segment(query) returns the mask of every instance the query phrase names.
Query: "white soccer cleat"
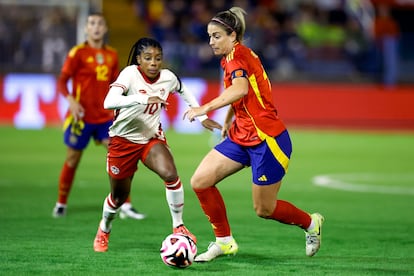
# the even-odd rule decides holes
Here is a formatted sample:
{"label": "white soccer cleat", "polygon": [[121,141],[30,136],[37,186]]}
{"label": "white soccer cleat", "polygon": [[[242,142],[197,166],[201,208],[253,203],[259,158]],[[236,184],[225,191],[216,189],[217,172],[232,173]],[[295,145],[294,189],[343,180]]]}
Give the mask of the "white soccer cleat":
{"label": "white soccer cleat", "polygon": [[194,260],[196,262],[208,262],[214,259],[219,256],[224,255],[235,255],[238,251],[238,245],[235,240],[236,239],[232,239],[229,243],[224,244],[224,243],[215,242],[211,242],[206,252],[203,253],[196,256]]}
{"label": "white soccer cleat", "polygon": [[56,203],[56,204],[53,210],[52,215],[55,218],[59,218],[64,217],[66,216],[66,212],[67,206],[66,204]]}
{"label": "white soccer cleat", "polygon": [[319,213],[315,213],[311,215],[312,220],[315,224],[315,226],[312,231],[311,229],[310,231],[305,231],[306,241],[306,255],[310,257],[314,256],[318,251],[321,245],[322,225],[324,221],[324,217],[320,214]]}
{"label": "white soccer cleat", "polygon": [[146,217],[145,214],[143,214],[139,212],[133,207],[129,204],[125,204],[121,206],[120,210],[119,215],[121,219],[125,219],[129,218],[137,220],[141,220],[145,218]]}

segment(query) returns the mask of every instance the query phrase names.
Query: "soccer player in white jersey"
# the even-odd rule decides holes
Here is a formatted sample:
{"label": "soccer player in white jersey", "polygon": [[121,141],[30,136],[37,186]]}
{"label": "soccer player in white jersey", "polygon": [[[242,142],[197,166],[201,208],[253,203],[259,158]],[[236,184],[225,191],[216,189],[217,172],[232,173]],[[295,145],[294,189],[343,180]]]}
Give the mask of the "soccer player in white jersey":
{"label": "soccer player in white jersey", "polygon": [[[166,141],[160,121],[161,110],[167,103],[167,99],[170,93],[177,92],[190,107],[196,107],[200,105],[195,98],[186,88],[172,71],[161,68],[163,60],[162,48],[159,42],[150,38],[140,38],[132,47],[128,61],[129,65],[122,70],[116,81],[112,83],[104,102],[104,108],[113,109],[115,114],[115,119],[109,131],[110,139],[107,158],[107,170],[110,179],[111,191],[104,201],[102,216],[94,242],[94,251],[99,252],[106,252],[108,248],[108,242],[113,221],[120,207],[125,201],[129,194],[133,177],[138,168],[139,161],[158,175],[164,181],[167,200],[172,219],[173,232],[186,234],[196,242],[196,238],[184,225],[182,216],[184,204],[184,193],[182,184],[177,172],[173,157]],[[199,117],[203,126],[211,131],[215,128],[221,129],[221,125],[205,116]]]}

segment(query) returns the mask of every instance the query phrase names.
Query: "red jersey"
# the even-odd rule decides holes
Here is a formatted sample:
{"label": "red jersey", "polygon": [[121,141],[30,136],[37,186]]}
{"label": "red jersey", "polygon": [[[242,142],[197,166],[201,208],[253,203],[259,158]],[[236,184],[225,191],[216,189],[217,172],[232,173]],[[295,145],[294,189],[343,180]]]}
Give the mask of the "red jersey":
{"label": "red jersey", "polygon": [[234,111],[235,119],[228,132],[229,138],[238,144],[245,146],[251,146],[256,145],[265,139],[266,135],[273,137],[277,136],[286,129],[284,125],[277,115],[277,111],[273,102],[271,86],[270,82],[258,56],[249,48],[237,42],[230,54],[222,58],[221,62],[224,72],[224,88],[230,86],[232,82],[232,73],[235,72],[235,75],[242,74],[242,70],[246,73],[249,83],[248,95],[231,104]]}
{"label": "red jersey", "polygon": [[[115,49],[107,45],[100,49],[92,48],[86,42],[81,44],[74,46],[69,52],[62,69],[62,75],[66,75],[72,79],[72,96],[82,105],[85,110],[83,120],[88,123],[96,124],[106,122],[113,119],[113,111],[104,109],[103,104],[105,98],[109,90],[109,86],[117,77],[119,73],[119,62],[118,55]],[[60,87],[64,84],[60,85],[59,89],[62,94],[67,96],[68,90],[65,82],[65,87]]]}

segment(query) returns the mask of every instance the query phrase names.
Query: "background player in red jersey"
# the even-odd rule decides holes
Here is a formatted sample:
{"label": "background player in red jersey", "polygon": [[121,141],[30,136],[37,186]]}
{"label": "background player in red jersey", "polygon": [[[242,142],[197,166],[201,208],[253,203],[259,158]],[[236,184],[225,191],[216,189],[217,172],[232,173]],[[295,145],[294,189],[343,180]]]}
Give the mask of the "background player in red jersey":
{"label": "background player in red jersey", "polygon": [[258,56],[250,49],[242,44],[245,28],[244,10],[238,7],[233,7],[214,16],[209,23],[207,29],[211,46],[215,55],[222,56],[221,64],[224,71],[224,90],[218,97],[199,107],[192,107],[183,114],[191,121],[196,117],[230,104],[230,107],[223,126],[222,135],[226,138],[207,154],[196,170],[191,179],[191,185],[197,196],[202,208],[213,228],[216,240],[210,244],[206,252],[196,256],[195,261],[200,262],[210,261],[221,255],[232,255],[237,253],[239,247],[232,235],[226,212],[226,208],[222,197],[216,185],[223,179],[250,165],[252,172],[252,192],[254,208],[259,217],[275,220],[285,224],[296,225],[305,230],[306,238],[306,254],[311,257],[319,250],[321,238],[321,228],[324,218],[317,213],[311,215],[286,201],[277,199],[282,179],[287,171],[292,149],[291,141],[287,130],[278,116],[272,98],[270,82]]}
{"label": "background player in red jersey", "polygon": [[[67,99],[69,103],[69,108],[64,125],[64,141],[67,146],[66,157],[60,174],[58,192],[58,199],[52,214],[54,218],[66,216],[67,202],[77,168],[84,150],[92,137],[97,144],[103,144],[107,149],[109,139],[108,130],[113,120],[113,111],[104,109],[103,104],[110,85],[117,77],[119,73],[119,61],[117,52],[103,41],[108,29],[105,18],[100,14],[90,14],[87,19],[85,30],[87,39],[84,43],[77,45],[70,50],[63,66],[58,82],[58,89]],[[121,209],[120,216],[124,218],[128,217],[142,220],[145,216],[134,209],[128,199]],[[72,93],[67,87],[69,80],[72,80]]]}

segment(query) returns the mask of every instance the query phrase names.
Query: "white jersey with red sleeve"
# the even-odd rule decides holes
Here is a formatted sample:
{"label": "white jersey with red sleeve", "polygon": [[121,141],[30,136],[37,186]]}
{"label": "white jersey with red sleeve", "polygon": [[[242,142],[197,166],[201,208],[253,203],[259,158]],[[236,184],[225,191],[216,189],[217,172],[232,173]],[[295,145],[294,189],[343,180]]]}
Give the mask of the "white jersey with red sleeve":
{"label": "white jersey with red sleeve", "polygon": [[[197,107],[199,104],[191,92],[189,92],[174,73],[167,69],[162,69],[158,78],[152,81],[145,77],[137,65],[131,65],[124,68],[119,75],[116,81],[110,85],[110,89],[105,99],[104,106],[107,109],[115,109],[115,118],[113,123],[109,130],[110,137],[117,136],[125,138],[135,143],[144,144],[152,138],[164,139],[160,118],[163,105],[159,103],[147,104],[148,98],[153,96],[157,96],[162,99],[167,100],[170,93],[177,92],[185,101],[190,107]],[[208,116],[203,116],[199,118],[202,122]]]}

